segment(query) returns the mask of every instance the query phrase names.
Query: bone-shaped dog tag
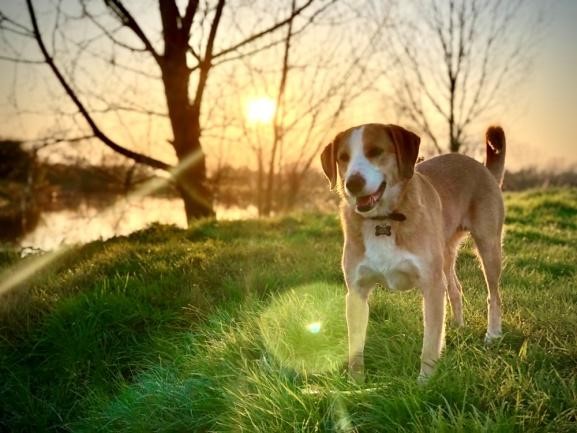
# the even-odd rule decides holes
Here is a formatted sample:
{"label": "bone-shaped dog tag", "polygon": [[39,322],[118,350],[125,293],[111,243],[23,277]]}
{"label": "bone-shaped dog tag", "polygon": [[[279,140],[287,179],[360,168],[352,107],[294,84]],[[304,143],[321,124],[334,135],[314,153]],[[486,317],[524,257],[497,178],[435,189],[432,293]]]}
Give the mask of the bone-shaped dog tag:
{"label": "bone-shaped dog tag", "polygon": [[391,226],[386,224],[384,225],[376,225],[375,228],[375,236],[382,236],[380,235],[390,236],[391,234]]}

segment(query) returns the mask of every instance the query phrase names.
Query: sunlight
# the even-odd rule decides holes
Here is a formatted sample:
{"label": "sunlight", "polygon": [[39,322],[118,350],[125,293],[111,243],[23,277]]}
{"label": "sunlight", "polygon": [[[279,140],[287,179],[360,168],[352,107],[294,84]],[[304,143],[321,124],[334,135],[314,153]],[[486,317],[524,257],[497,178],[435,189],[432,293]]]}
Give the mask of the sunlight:
{"label": "sunlight", "polygon": [[274,100],[266,96],[253,98],[247,101],[245,111],[248,122],[252,124],[270,124],[274,118],[276,110],[276,104]]}

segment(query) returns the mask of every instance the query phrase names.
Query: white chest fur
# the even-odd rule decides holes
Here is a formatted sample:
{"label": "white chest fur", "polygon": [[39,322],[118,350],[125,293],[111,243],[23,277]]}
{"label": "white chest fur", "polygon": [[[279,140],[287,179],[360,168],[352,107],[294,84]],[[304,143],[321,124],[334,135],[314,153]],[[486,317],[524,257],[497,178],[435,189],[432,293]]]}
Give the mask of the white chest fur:
{"label": "white chest fur", "polygon": [[394,233],[390,235],[376,235],[376,226],[387,224],[377,221],[370,221],[363,222],[363,237],[365,249],[365,255],[357,267],[356,272],[356,283],[362,287],[372,288],[377,283],[393,290],[407,290],[416,287],[420,276],[421,264],[419,259],[416,255],[405,250],[396,244]]}

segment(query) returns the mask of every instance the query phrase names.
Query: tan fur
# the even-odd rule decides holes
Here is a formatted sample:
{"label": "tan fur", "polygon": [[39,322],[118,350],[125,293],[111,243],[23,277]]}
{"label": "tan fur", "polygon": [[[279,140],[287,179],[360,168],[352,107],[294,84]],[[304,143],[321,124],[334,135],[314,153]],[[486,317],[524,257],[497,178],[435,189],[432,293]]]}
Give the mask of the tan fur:
{"label": "tan fur", "polygon": [[[450,298],[455,323],[463,326],[461,286],[455,271],[455,262],[461,241],[467,232],[471,233],[479,251],[489,292],[487,342],[501,334],[500,296],[498,287],[501,270],[501,236],[504,217],[504,207],[498,182],[501,181],[505,144],[503,131],[490,135],[501,137],[499,152],[493,152],[490,156],[496,169],[491,171],[471,158],[456,154],[439,156],[414,166],[418,149],[418,137],[408,131],[393,125],[370,124],[350,129],[338,135],[323,153],[323,167],[328,165],[326,158],[331,156],[337,166],[333,168],[333,173],[339,173],[339,190],[342,197],[341,215],[344,237],[342,264],[347,289],[347,320],[349,335],[349,371],[355,379],[363,376],[363,355],[368,317],[368,298],[376,283],[399,290],[418,286],[422,291],[424,300],[424,334],[420,378],[425,379],[431,374],[444,346],[445,293]],[[384,149],[380,155],[366,159],[382,172],[387,185],[374,211],[366,215],[358,212],[355,207],[355,198],[347,195],[344,185],[349,162],[338,155],[351,153],[354,132],[363,131],[362,139],[365,156],[376,146]],[[391,237],[373,237],[374,227],[383,222],[366,216],[389,215],[392,211],[406,215],[406,221],[387,221],[391,228]],[[407,158],[412,164],[405,167]]]}

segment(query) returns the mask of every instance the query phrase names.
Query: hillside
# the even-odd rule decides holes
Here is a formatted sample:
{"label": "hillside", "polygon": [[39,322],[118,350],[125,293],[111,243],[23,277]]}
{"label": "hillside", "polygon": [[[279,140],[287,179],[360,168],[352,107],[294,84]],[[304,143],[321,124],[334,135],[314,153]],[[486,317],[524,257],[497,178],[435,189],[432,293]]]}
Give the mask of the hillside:
{"label": "hillside", "polygon": [[[416,383],[422,334],[419,293],[398,294],[377,290],[372,299],[367,345],[367,384],[361,387],[350,384],[343,373],[346,339],[344,316],[344,288],[340,271],[341,233],[336,215],[302,215],[262,221],[226,222],[201,222],[187,230],[158,225],[126,237],[88,244],[67,252],[36,278],[0,300],[0,431],[148,432],[237,431],[256,432],[324,431],[469,432],[575,432],[577,415],[577,188],[508,193],[504,275],[502,281],[505,338],[493,347],[484,347],[486,293],[483,278],[469,242],[459,258],[458,270],[465,292],[465,330],[448,329],[447,346],[435,377],[423,388]],[[22,260],[7,250],[0,254],[3,279],[35,257]]]}

